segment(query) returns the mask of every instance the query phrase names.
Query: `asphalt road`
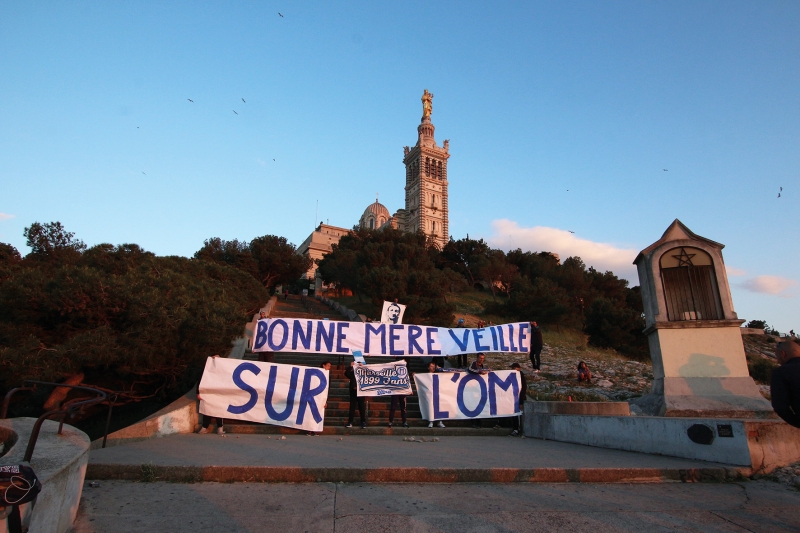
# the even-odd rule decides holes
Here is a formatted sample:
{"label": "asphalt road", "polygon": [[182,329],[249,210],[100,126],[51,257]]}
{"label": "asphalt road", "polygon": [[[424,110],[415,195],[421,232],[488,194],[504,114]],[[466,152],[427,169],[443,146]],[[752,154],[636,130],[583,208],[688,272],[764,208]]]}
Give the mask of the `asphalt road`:
{"label": "asphalt road", "polygon": [[202,483],[190,484],[155,482],[100,481],[97,488],[85,486],[74,533],[171,532],[175,533],[316,532],[398,532],[409,533],[560,532],[647,531],[759,532],[800,531],[800,491],[772,482],[710,483],[599,484],[569,483],[467,483],[453,484],[281,483]]}

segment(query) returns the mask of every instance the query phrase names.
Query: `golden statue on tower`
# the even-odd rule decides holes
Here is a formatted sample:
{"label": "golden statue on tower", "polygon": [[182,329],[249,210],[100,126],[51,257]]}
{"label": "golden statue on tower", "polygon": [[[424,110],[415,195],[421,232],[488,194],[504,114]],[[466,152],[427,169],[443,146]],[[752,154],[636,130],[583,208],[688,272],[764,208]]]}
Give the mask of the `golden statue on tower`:
{"label": "golden statue on tower", "polygon": [[430,117],[432,110],[432,102],[433,94],[429,92],[426,88],[421,99],[423,106],[423,118]]}

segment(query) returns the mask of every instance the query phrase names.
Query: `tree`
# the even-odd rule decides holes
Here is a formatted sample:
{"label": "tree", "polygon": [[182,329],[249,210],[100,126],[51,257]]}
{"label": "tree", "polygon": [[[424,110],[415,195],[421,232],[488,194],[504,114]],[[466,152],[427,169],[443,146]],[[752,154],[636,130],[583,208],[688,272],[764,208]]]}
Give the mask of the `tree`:
{"label": "tree", "polygon": [[253,257],[248,243],[235,239],[231,241],[226,241],[215,237],[204,241],[204,246],[193,255],[197,259],[211,261],[216,263],[229,265],[249,273],[255,278],[260,279],[259,271],[257,262]]}
{"label": "tree", "polygon": [[477,240],[471,239],[467,236],[465,239],[455,240],[451,239],[444,247],[440,255],[439,262],[441,267],[448,267],[455,271],[460,273],[466,277],[469,282],[471,287],[475,286],[476,282],[481,280],[481,272],[486,266],[489,261],[488,257],[490,250],[489,246],[483,239]]}
{"label": "tree", "polygon": [[452,275],[436,268],[436,261],[439,253],[423,233],[406,233],[393,229],[369,230],[356,228],[348,235],[344,236],[328,255],[318,261],[318,272],[326,283],[333,283],[340,287],[349,289],[360,297],[366,296],[377,310],[384,299],[390,301],[396,298],[408,306],[404,318],[411,323],[438,325],[451,325],[453,318],[453,309],[444,296],[452,284]]}
{"label": "tree", "polygon": [[647,359],[649,355],[647,339],[642,333],[645,325],[642,315],[635,310],[607,298],[602,297],[596,299],[586,313],[586,322],[585,331],[589,336],[590,344],[601,347],[612,348],[631,357],[642,360]]}
{"label": "tree", "polygon": [[23,234],[26,238],[26,243],[31,249],[31,255],[35,258],[53,262],[60,261],[75,261],[86,248],[84,241],[74,239],[74,233],[66,231],[60,222],[53,222],[42,224],[35,221],[31,226],[25,228]]}
{"label": "tree", "polygon": [[259,281],[266,287],[271,290],[278,284],[289,283],[297,279],[311,267],[312,261],[309,257],[298,254],[294,245],[287,242],[287,238],[271,235],[254,238],[250,243],[249,248],[257,269]]}
{"label": "tree", "polygon": [[489,282],[491,291],[494,299],[496,296],[496,291],[498,287],[507,295],[510,294],[512,283],[517,276],[518,268],[507,261],[505,253],[500,250],[490,250],[487,254],[487,259],[480,269],[481,277]]}

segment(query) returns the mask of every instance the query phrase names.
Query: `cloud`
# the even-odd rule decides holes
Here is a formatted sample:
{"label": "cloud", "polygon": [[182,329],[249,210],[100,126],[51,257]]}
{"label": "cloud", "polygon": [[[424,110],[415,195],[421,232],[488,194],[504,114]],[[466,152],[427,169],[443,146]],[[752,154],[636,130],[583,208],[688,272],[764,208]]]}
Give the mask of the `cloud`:
{"label": "cloud", "polygon": [[747,274],[748,273],[744,270],[733,267],[726,265],[725,269],[728,276],[743,276]]}
{"label": "cloud", "polygon": [[2,221],[10,219],[15,218],[15,215],[11,214],[8,214],[0,212],[0,221]]}
{"label": "cloud", "polygon": [[791,279],[778,276],[771,276],[765,275],[749,279],[737,285],[750,292],[765,294],[776,295],[786,297],[790,297],[795,296],[790,292],[786,292],[791,288],[797,285],[797,281]]}
{"label": "cloud", "polygon": [[500,219],[492,222],[493,233],[487,240],[491,246],[506,250],[520,248],[524,251],[544,251],[557,253],[562,261],[570,256],[579,256],[587,266],[591,266],[600,271],[610,270],[618,276],[629,280],[634,285],[639,284],[636,268],[632,263],[639,250],[619,248],[611,244],[595,242],[577,237],[568,231],[556,228],[540,226],[529,228],[520,227],[518,223],[507,219]]}

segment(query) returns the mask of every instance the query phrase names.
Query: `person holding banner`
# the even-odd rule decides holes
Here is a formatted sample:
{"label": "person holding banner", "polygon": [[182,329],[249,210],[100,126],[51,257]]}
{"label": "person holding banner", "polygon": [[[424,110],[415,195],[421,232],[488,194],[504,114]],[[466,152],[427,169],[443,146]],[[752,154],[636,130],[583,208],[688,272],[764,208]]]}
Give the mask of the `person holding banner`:
{"label": "person holding banner", "polygon": [[[201,428],[196,432],[199,434],[205,434],[211,431],[209,427],[213,419],[217,427],[217,434],[224,436],[224,422],[223,418],[210,416],[202,414],[202,419]],[[196,397],[199,402],[203,399],[199,393],[200,381],[202,381],[202,376],[196,387]],[[218,358],[219,354],[215,354],[212,358]]]}
{"label": "person holding banner", "polygon": [[349,409],[348,422],[345,428],[352,428],[356,405],[358,407],[362,429],[366,428],[367,424],[366,417],[366,403],[365,398],[357,395],[357,381],[354,370],[356,363],[354,360],[350,366],[345,370],[344,374],[349,380]]}
{"label": "person holding banner", "polygon": [[[485,354],[481,353],[478,353],[475,361],[469,366],[468,370],[470,373],[483,375],[487,374],[493,370],[485,365]],[[471,425],[472,428],[481,428],[481,421],[476,418]],[[500,428],[496,424],[495,429]]]}
{"label": "person holding banner", "polygon": [[[441,372],[444,370],[433,361],[428,363],[428,373],[436,373]],[[427,428],[433,428],[435,420],[430,420]],[[440,428],[446,428],[442,421],[438,421],[437,426]]]}
{"label": "person holding banner", "polygon": [[[467,353],[461,354],[456,356],[456,368],[466,368],[468,363],[467,360]],[[456,328],[465,328],[465,322],[463,318],[459,318],[457,322]]]}
{"label": "person holding banner", "polygon": [[[330,361],[324,361],[320,366],[323,370],[330,371],[332,365]],[[318,433],[313,431],[309,431],[306,436],[317,436],[320,434]],[[323,409],[327,409],[328,405],[326,401],[323,407]]]}
{"label": "person holding banner", "polygon": [[516,363],[511,364],[510,368],[516,371],[520,374],[521,387],[519,393],[519,414],[513,417],[512,416],[513,427],[512,436],[517,436],[520,434],[521,426],[520,422],[527,394],[527,384],[525,375],[521,370],[521,364],[514,362]]}
{"label": "person holding banner", "polygon": [[[391,396],[391,402],[390,406],[388,427],[391,428],[393,424],[394,414],[397,407],[399,407],[402,421],[402,426],[407,429],[409,426],[407,422],[407,395],[401,395],[395,394]],[[407,363],[406,358],[395,358],[395,362],[400,362]]]}

